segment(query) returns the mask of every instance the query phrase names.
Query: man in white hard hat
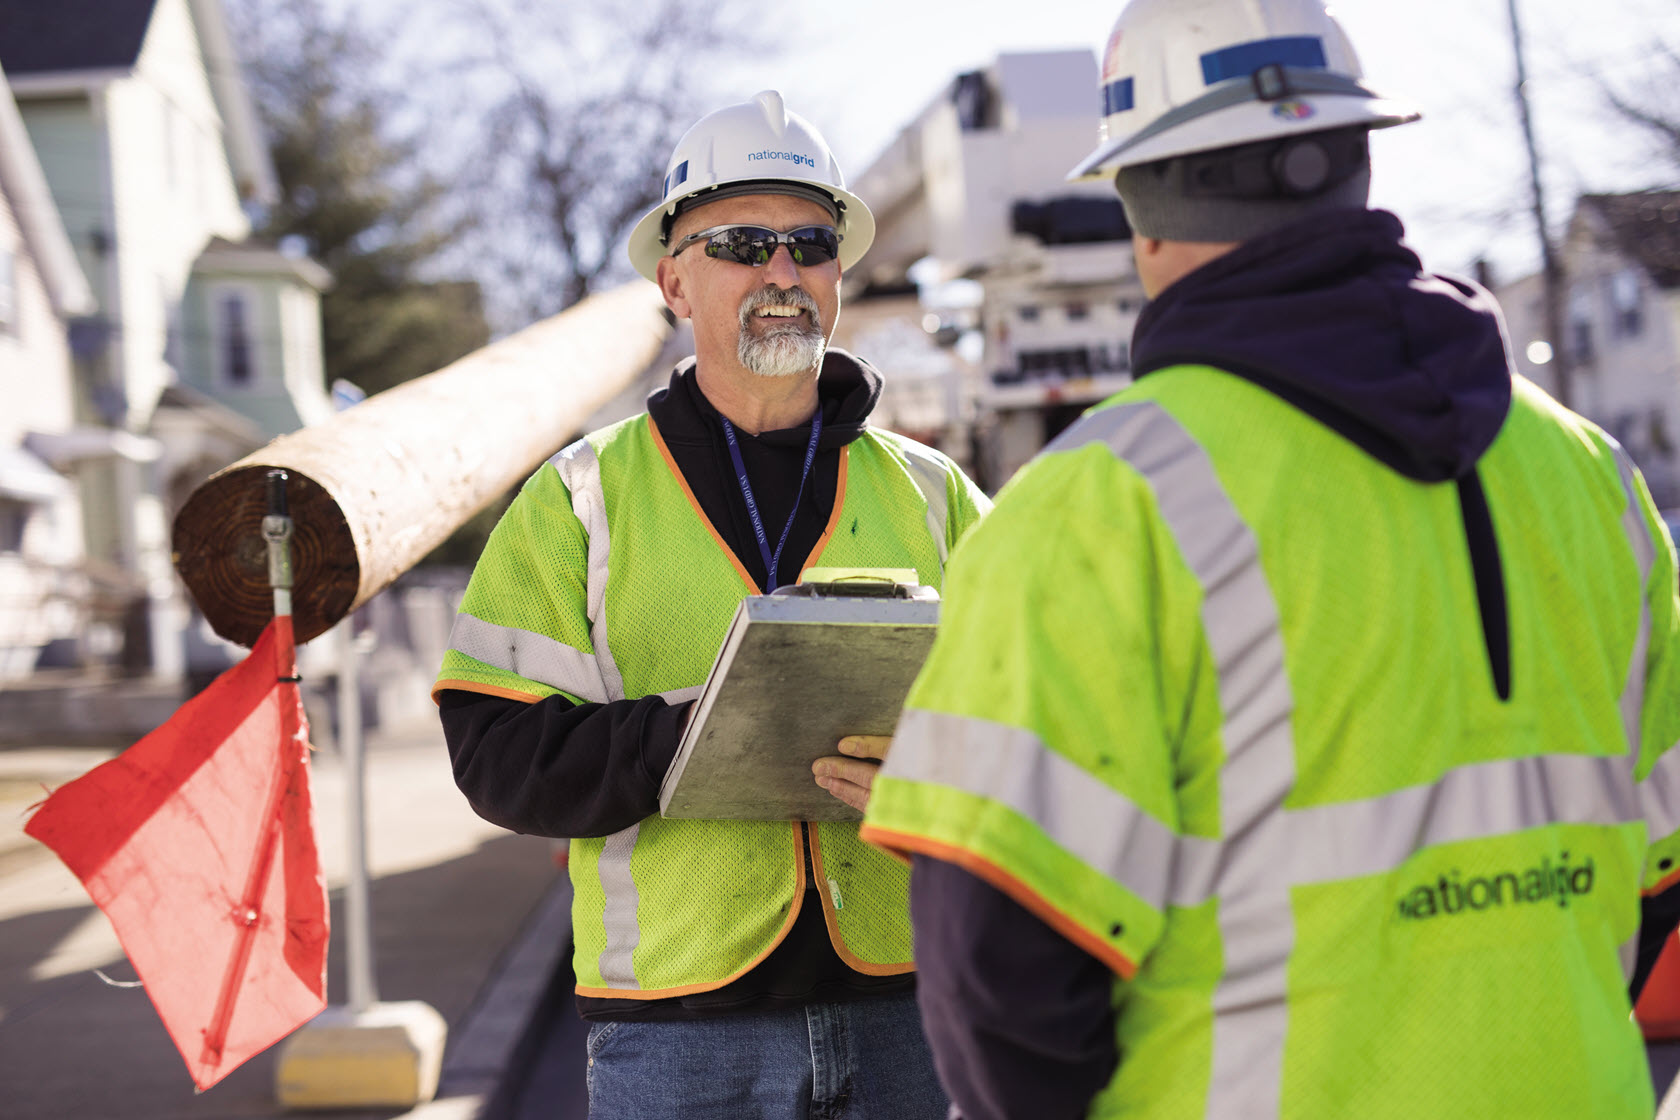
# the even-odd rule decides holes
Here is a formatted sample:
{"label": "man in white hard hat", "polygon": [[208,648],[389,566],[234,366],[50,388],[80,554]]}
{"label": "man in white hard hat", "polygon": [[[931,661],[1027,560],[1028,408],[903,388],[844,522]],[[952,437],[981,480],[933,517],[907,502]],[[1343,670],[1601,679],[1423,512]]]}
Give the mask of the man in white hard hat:
{"label": "man in white hard hat", "polygon": [[[641,414],[568,446],[529,481],[493,534],[466,593],[436,690],[458,783],[481,816],[523,832],[570,838],[577,1004],[587,1021],[590,1115],[605,1117],[944,1117],[946,1109],[914,1004],[906,867],[858,840],[858,824],[663,819],[657,795],[686,721],[741,598],[795,582],[806,566],[916,569],[921,584],[939,586],[946,552],[990,503],[947,457],[867,423],[882,380],[864,360],[826,346],[840,308],[840,276],[869,248],[874,222],[816,131],[770,91],[702,118],[680,141],[667,167],[662,200],[632,232],[629,254],[640,274],[658,283],[672,312],[693,322],[695,351]],[[885,739],[850,738],[816,766],[818,785],[862,808]],[[785,695],[789,708],[821,702],[821,680]]]}
{"label": "man in white hard hat", "polygon": [[1366,88],[1349,42],[1318,0],[1133,0],[1120,15],[1102,66],[1105,137],[1076,173],[1113,177],[1133,228],[1137,269],[1151,298],[1132,339],[1135,383],[1075,423],[1022,472],[951,563],[938,641],[911,695],[869,805],[863,836],[913,858],[912,903],[925,1025],[960,1116],[1253,1118],[1650,1117],[1652,1088],[1629,999],[1673,919],[1680,832],[1680,622],[1673,549],[1641,479],[1615,441],[1514,374],[1495,303],[1473,283],[1425,273],[1393,215],[1366,209],[1366,133],[1416,116]]}

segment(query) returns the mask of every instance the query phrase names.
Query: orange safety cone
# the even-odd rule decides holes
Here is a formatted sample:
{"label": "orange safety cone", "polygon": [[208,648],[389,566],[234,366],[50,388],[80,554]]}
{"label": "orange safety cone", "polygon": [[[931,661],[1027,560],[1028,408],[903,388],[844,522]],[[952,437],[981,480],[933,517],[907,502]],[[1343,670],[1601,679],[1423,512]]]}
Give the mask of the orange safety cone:
{"label": "orange safety cone", "polygon": [[1680,934],[1673,934],[1667,939],[1649,976],[1634,1009],[1634,1015],[1647,1041],[1662,1041],[1680,1039]]}

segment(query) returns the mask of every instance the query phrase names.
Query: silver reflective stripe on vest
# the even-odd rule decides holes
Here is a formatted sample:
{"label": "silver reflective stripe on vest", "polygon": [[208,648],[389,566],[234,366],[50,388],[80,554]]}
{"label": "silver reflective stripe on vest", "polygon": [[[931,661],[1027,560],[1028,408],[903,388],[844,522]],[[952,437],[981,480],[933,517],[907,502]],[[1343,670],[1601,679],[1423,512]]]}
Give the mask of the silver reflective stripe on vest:
{"label": "silver reflective stripe on vest", "polygon": [[1670,838],[1680,831],[1680,746],[1670,746],[1654,765],[1652,770],[1638,786],[1637,792],[1643,817],[1649,827],[1648,836],[1651,843]]}
{"label": "silver reflective stripe on vest", "polygon": [[492,624],[465,612],[457,614],[450,638],[450,647],[487,665],[564,691],[586,702],[604,702],[607,697],[594,656],[552,638],[526,630]]}
{"label": "silver reflective stripe on vest", "polygon": [[926,524],[935,544],[941,571],[946,563],[948,552],[948,475],[944,464],[920,448],[894,442],[894,446],[906,457],[906,464],[912,479],[925,498],[927,505]]}
{"label": "silver reflective stripe on vest", "polygon": [[[571,496],[573,509],[587,536],[586,608],[591,630],[591,640],[603,688],[610,700],[625,699],[624,682],[611,652],[605,603],[611,543],[599,462],[592,445],[580,439],[550,459]],[[604,897],[602,918],[606,940],[597,965],[607,988],[639,989],[632,956],[641,939],[638,918],[639,895],[630,864],[641,826],[637,824],[608,837],[597,861],[597,873]]]}
{"label": "silver reflective stripe on vest", "polygon": [[1214,1009],[1212,1069],[1207,1110],[1211,1118],[1274,1112],[1278,1107],[1287,1019],[1287,965],[1295,940],[1289,893],[1272,883],[1277,842],[1287,840],[1281,809],[1296,777],[1291,724],[1292,705],[1277,609],[1259,562],[1258,542],[1226,494],[1208,455],[1176,419],[1152,401],[1100,410],[1074,426],[1053,446],[1068,447],[1100,441],[1140,473],[1153,491],[1160,512],[1203,591],[1201,618],[1217,672],[1225,758],[1220,777],[1222,853],[1216,875],[1224,968],[1211,1000]]}
{"label": "silver reflective stripe on vest", "polygon": [[1619,445],[1611,444],[1627,501],[1621,521],[1639,569],[1640,610],[1639,627],[1621,700],[1622,720],[1631,751],[1636,760],[1640,757],[1642,741],[1642,718],[1651,624],[1650,610],[1646,593],[1649,577],[1655,558],[1655,545],[1644,517],[1631,461]]}
{"label": "silver reflective stripe on vest", "polygon": [[618,989],[640,989],[634,968],[633,953],[641,941],[638,916],[639,894],[630,866],[640,827],[639,823],[607,837],[596,867],[604,896],[603,919],[605,946],[598,959],[598,966],[605,986]]}
{"label": "silver reflective stripe on vest", "polygon": [[[1168,902],[1179,844],[1214,844],[1181,837],[1123,795],[1050,749],[1029,732],[1002,724],[917,709],[905,710],[896,733],[903,745],[892,750],[883,770],[892,777],[960,788],[1006,805],[1040,825],[1050,839],[1091,867],[1117,881],[1159,910]],[[940,750],[926,749],[936,739]]]}
{"label": "silver reflective stripe on vest", "polygon": [[598,459],[592,446],[585,440],[578,440],[550,460],[571,495],[573,509],[588,538],[586,588],[587,614],[591,627],[591,640],[603,685],[609,700],[625,699],[623,682],[611,652],[604,601],[609,576],[610,536]]}
{"label": "silver reflective stripe on vest", "polygon": [[[1623,723],[1633,757],[1639,760],[1643,746],[1642,723],[1651,623],[1647,586],[1658,549],[1643,512],[1631,461],[1620,446],[1611,442],[1627,501],[1622,523],[1640,572],[1641,608],[1640,624],[1621,702]],[[1656,760],[1651,772],[1638,786],[1638,795],[1650,842],[1667,839],[1680,831],[1680,747],[1671,746]]]}

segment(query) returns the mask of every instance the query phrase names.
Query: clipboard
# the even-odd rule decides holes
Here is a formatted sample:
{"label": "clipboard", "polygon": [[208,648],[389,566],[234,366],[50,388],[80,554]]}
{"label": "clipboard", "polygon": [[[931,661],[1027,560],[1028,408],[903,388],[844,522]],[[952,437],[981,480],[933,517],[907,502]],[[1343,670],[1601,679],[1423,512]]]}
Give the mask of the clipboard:
{"label": "clipboard", "polygon": [[930,648],[938,623],[939,603],[935,590],[888,580],[839,578],[829,582],[800,584],[741,601],[660,790],[660,813],[667,818],[785,821],[860,820],[863,815],[817,785],[810,770],[814,759],[838,754],[838,739],[853,734],[892,735],[908,691]]}

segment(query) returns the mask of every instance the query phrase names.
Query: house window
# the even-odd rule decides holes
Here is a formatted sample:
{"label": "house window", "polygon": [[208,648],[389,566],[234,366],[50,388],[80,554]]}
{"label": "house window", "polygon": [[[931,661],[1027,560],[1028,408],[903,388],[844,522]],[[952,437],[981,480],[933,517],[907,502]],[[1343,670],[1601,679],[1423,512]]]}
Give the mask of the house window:
{"label": "house window", "polygon": [[228,384],[241,387],[250,385],[254,377],[253,342],[250,320],[250,303],[245,292],[224,290],[217,298],[217,317],[219,329],[219,356],[223,381]]}
{"label": "house window", "polygon": [[0,554],[21,552],[25,526],[30,510],[27,504],[4,497],[0,497]]}
{"label": "house window", "polygon": [[1591,364],[1595,358],[1591,302],[1584,291],[1577,290],[1570,299],[1568,310],[1568,333],[1570,357],[1574,363]]}
{"label": "house window", "polygon": [[1643,324],[1642,290],[1638,272],[1633,269],[1623,269],[1610,278],[1610,301],[1612,312],[1612,332],[1619,337],[1634,337],[1640,334]]}
{"label": "house window", "polygon": [[17,333],[16,262],[14,251],[9,248],[0,248],[0,333]]}

